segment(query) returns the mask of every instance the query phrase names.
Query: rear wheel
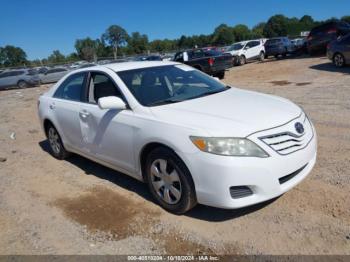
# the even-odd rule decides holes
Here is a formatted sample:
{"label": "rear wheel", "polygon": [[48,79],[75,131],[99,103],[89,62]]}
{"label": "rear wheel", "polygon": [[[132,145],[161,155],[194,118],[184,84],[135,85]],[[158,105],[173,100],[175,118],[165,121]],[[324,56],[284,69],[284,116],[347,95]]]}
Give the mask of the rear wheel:
{"label": "rear wheel", "polygon": [[341,68],[339,67],[344,67],[345,65],[345,60],[344,56],[340,53],[336,53],[333,58],[333,63],[335,66]]}
{"label": "rear wheel", "polygon": [[21,81],[18,81],[17,86],[19,88],[27,88],[28,86],[27,82],[23,80],[19,80]]}
{"label": "rear wheel", "polygon": [[50,151],[53,156],[58,159],[62,160],[68,157],[69,156],[69,152],[65,150],[65,149],[59,134],[58,133],[56,129],[53,125],[49,124],[46,129],[46,133],[50,146]]}
{"label": "rear wheel", "polygon": [[151,194],[164,209],[176,214],[182,214],[186,212],[196,205],[196,201],[194,185],[189,171],[181,159],[170,149],[164,147],[160,147],[153,150],[148,156],[146,163],[146,178]]}
{"label": "rear wheel", "polygon": [[215,74],[214,76],[219,78],[220,79],[224,79],[225,73],[225,71],[220,71],[220,72]]}

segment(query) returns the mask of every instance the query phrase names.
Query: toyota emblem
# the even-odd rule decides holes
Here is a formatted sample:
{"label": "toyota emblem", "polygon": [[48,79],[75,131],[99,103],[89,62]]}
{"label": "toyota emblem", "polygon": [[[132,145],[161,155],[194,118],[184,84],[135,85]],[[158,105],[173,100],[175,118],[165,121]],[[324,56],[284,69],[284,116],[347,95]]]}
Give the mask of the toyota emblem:
{"label": "toyota emblem", "polygon": [[296,132],[300,134],[304,133],[304,127],[302,123],[298,122],[296,123],[295,124],[295,128]]}

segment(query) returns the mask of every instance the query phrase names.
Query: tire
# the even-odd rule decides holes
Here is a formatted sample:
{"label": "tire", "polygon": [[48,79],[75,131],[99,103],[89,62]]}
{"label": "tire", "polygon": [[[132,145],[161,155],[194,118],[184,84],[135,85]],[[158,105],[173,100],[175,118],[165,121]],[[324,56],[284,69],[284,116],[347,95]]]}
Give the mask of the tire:
{"label": "tire", "polygon": [[277,54],[273,56],[277,59],[279,58],[279,55]]}
{"label": "tire", "polygon": [[239,65],[244,65],[246,63],[246,59],[245,56],[241,55],[239,58]]}
{"label": "tire", "polygon": [[60,136],[55,127],[51,124],[49,124],[46,129],[46,133],[48,141],[49,141],[50,149],[50,153],[56,158],[60,160],[66,159],[70,154],[66,149],[65,149]]}
{"label": "tire", "polygon": [[215,73],[215,77],[217,77],[221,80],[222,79],[224,79],[225,73],[225,71],[222,71],[220,72],[216,74]]}
{"label": "tire", "polygon": [[195,194],[194,184],[190,173],[183,161],[171,150],[165,147],[158,147],[149,153],[146,162],[145,172],[147,184],[152,195],[159,205],[168,211],[177,214],[183,214],[195,206],[197,202]]}
{"label": "tire", "polygon": [[262,50],[259,55],[259,59],[262,63],[263,62],[266,56],[264,52]]}
{"label": "tire", "polygon": [[345,57],[340,53],[336,53],[333,57],[333,63],[336,67],[340,68],[345,66]]}
{"label": "tire", "polygon": [[287,55],[288,51],[286,48],[285,51],[282,55],[284,59]]}
{"label": "tire", "polygon": [[24,88],[27,88],[28,87],[28,83],[26,81],[22,80],[20,80],[19,82],[18,80],[17,87],[22,89]]}

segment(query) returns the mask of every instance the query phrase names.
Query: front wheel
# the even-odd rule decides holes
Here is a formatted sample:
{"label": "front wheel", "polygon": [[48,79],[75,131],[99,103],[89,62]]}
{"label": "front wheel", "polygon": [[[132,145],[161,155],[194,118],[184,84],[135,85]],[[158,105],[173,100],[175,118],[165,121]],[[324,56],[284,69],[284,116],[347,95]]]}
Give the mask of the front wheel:
{"label": "front wheel", "polygon": [[264,52],[261,51],[259,55],[259,59],[262,63],[264,61],[265,57],[265,56]]}
{"label": "front wheel", "polygon": [[160,206],[169,211],[176,214],[182,214],[186,212],[196,205],[196,200],[194,186],[190,173],[183,161],[170,149],[163,147],[159,147],[152,151],[149,155],[146,162],[146,179],[151,193],[155,199],[156,199]]}
{"label": "front wheel", "polygon": [[336,67],[340,68],[345,66],[345,59],[343,55],[339,53],[338,53],[334,55],[333,59],[333,63]]}
{"label": "front wheel", "polygon": [[245,55],[244,57],[243,55],[239,57],[239,65],[243,65],[247,62],[246,61]]}

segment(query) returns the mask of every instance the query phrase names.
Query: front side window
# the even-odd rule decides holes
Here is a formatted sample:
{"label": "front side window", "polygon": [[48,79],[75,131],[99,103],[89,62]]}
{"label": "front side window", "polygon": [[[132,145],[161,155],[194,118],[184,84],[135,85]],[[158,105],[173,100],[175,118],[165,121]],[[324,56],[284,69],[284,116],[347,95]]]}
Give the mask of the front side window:
{"label": "front side window", "polygon": [[228,89],[224,84],[205,74],[186,65],[173,65],[169,66],[163,66],[123,71],[117,72],[118,75],[141,105],[150,106],[179,102],[204,96],[224,91]]}
{"label": "front side window", "polygon": [[91,73],[91,77],[89,85],[89,103],[97,103],[99,98],[110,96],[114,96],[122,98],[122,96],[119,90],[115,85],[113,81],[107,76],[101,73],[93,73],[95,72]]}
{"label": "front side window", "polygon": [[59,86],[54,95],[55,98],[57,98],[74,101],[81,101],[83,91],[84,87],[85,73],[78,73],[68,77],[63,83]]}

